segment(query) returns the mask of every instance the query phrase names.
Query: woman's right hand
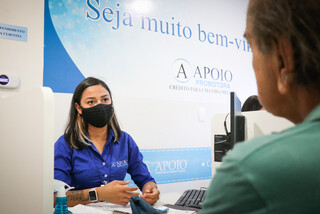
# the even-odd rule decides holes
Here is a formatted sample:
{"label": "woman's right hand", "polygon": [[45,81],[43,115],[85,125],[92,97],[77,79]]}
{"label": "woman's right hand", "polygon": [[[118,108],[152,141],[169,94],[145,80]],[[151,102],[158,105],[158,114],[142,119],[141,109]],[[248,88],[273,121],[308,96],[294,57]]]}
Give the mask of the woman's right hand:
{"label": "woman's right hand", "polygon": [[129,203],[130,197],[137,196],[140,194],[137,192],[132,192],[138,190],[138,187],[130,187],[126,185],[129,184],[129,181],[122,181],[116,180],[109,183],[104,186],[96,188],[98,196],[99,201],[106,201],[112,203],[121,205],[125,205]]}

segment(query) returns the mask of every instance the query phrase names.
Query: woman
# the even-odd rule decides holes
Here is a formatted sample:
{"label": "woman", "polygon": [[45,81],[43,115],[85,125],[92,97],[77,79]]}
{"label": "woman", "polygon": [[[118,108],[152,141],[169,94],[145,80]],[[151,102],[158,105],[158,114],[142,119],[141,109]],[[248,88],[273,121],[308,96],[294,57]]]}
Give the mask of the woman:
{"label": "woman", "polygon": [[[75,190],[67,192],[68,206],[73,206],[79,204],[85,204],[98,201],[106,201],[117,204],[124,205],[129,202],[130,197],[140,195],[135,191],[139,188],[142,192],[141,197],[150,204],[154,204],[159,198],[160,193],[155,183],[142,159],[143,159],[138,147],[130,135],[120,129],[114,110],[111,93],[107,85],[102,81],[92,77],[88,77],[79,84],[75,90],[72,99],[69,120],[67,127],[63,136],[59,138],[55,145],[55,150],[54,175],[55,179],[63,181],[71,186],[75,187]],[[123,181],[128,171],[135,184],[139,187],[132,187],[126,186],[130,181]]]}

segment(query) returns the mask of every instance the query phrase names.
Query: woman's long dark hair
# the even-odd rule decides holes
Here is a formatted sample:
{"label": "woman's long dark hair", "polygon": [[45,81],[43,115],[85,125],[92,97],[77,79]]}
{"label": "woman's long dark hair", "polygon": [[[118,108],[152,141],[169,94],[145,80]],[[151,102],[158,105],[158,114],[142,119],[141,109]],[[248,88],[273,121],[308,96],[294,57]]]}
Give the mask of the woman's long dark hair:
{"label": "woman's long dark hair", "polygon": [[[86,142],[88,134],[88,124],[84,121],[82,117],[78,112],[75,106],[76,102],[80,107],[80,101],[84,90],[91,86],[98,85],[102,85],[109,93],[112,102],[112,97],[111,92],[109,88],[106,83],[99,79],[93,77],[89,77],[84,80],[77,86],[75,90],[72,98],[69,116],[69,120],[67,126],[65,130],[64,136],[67,142],[71,148],[80,149],[84,148],[84,147],[90,145]],[[108,125],[110,125],[115,134],[115,141],[119,141],[121,134],[121,130],[114,111],[112,116]],[[114,109],[114,104],[113,107]]]}

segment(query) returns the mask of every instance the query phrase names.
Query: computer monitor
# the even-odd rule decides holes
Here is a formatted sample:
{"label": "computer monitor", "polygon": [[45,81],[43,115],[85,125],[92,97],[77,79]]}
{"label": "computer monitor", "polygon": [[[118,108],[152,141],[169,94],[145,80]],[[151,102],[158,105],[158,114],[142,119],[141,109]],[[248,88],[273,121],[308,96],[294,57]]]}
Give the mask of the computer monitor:
{"label": "computer monitor", "polygon": [[232,149],[234,145],[238,142],[246,140],[245,139],[245,118],[242,114],[241,116],[241,102],[235,92],[231,92],[230,95],[230,129],[231,129],[229,134],[230,136],[230,145],[231,149]]}
{"label": "computer monitor", "polygon": [[235,92],[231,92],[230,95],[230,110],[229,114],[230,120],[230,132],[227,128],[226,117],[225,118],[224,125],[226,133],[225,135],[219,134],[214,135],[214,156],[215,161],[220,162],[221,162],[223,157],[228,151],[232,149],[235,144],[235,143],[246,140],[245,139],[245,118],[241,113],[241,102],[239,98],[237,96]]}

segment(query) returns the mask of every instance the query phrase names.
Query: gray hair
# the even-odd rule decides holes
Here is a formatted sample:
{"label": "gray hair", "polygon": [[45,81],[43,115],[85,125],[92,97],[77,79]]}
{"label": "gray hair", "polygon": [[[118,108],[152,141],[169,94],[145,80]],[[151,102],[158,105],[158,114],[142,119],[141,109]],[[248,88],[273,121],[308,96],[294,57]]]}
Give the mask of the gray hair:
{"label": "gray hair", "polygon": [[252,34],[255,42],[263,53],[268,53],[274,45],[278,44],[280,38],[285,39],[289,42],[292,47],[294,54],[294,76],[293,83],[320,92],[320,9],[320,0],[251,0],[251,7],[249,7],[248,14],[251,18],[252,22]]}

